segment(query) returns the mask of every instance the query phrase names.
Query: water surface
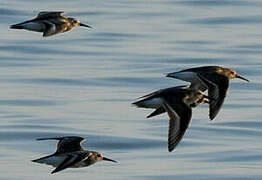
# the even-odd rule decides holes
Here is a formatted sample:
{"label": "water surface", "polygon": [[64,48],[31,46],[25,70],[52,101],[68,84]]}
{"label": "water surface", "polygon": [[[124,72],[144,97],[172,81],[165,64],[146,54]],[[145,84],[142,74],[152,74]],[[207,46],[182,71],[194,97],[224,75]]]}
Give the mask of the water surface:
{"label": "water surface", "polygon": [[[171,0],[135,1],[128,0],[88,1],[81,0],[71,1],[34,1],[15,0],[1,2],[0,14],[1,18],[0,27],[1,38],[0,47],[0,82],[1,86],[0,105],[0,116],[1,120],[0,133],[1,179],[10,180],[47,179],[57,180],[82,179],[105,180],[128,180],[215,179],[220,180],[261,179],[262,146],[261,142],[262,128],[261,114],[262,96],[261,30],[262,26],[261,14],[262,2],[253,0],[227,0],[223,1],[199,0],[169,1]],[[239,73],[249,79],[250,83],[236,79],[231,81],[230,89],[223,108],[213,122],[208,121],[208,109],[205,104],[194,110],[191,124],[182,141],[172,153],[167,153],[167,132],[168,120],[166,114],[150,119],[144,118],[152,111],[134,108],[130,105],[136,98],[158,89],[185,84],[181,81],[165,78],[164,73],[202,65],[218,65],[235,68]],[[90,167],[77,169],[67,169],[51,176],[52,167],[34,163],[29,160],[53,153],[56,141],[37,142],[35,138],[59,136],[76,135],[89,138],[82,147],[101,152],[107,157],[117,160],[119,163],[100,162]],[[77,28],[72,31],[44,39],[40,33],[26,31],[10,30],[8,26],[32,18],[40,11],[50,11],[63,10],[70,16],[78,18],[84,23],[91,25],[94,29]]]}

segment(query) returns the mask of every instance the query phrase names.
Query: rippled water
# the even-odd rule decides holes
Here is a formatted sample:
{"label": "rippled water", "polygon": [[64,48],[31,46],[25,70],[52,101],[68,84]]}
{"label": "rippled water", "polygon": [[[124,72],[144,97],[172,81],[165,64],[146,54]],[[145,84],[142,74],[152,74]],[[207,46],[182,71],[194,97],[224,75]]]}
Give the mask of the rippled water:
{"label": "rippled water", "polygon": [[[1,35],[0,48],[0,116],[1,120],[0,135],[1,179],[6,180],[51,179],[64,179],[121,180],[126,179],[131,180],[212,179],[261,179],[262,153],[261,137],[262,133],[261,109],[262,105],[262,60],[261,39],[262,17],[261,12],[262,2],[258,0],[189,0],[173,1],[169,0],[135,1],[128,0],[86,1],[82,0],[70,1],[45,1],[16,0],[0,2],[0,31]],[[237,79],[231,81],[229,94],[221,111],[214,121],[208,121],[208,109],[205,104],[194,110],[191,125],[178,147],[171,153],[167,153],[167,132],[168,120],[166,114],[150,119],[144,118],[152,111],[134,108],[130,105],[136,98],[161,88],[184,84],[184,82],[163,77],[165,73],[202,65],[220,65],[234,68],[242,75],[251,80],[250,84]],[[56,143],[52,141],[38,142],[34,139],[42,137],[64,136],[65,135],[78,135],[89,139],[83,143],[84,148],[100,151],[106,156],[120,162],[116,164],[101,162],[89,167],[80,169],[68,169],[51,176],[52,167],[34,163],[29,160],[53,153]],[[31,19],[38,11],[65,10],[68,16],[75,17],[94,27],[94,29],[77,28],[72,31],[47,38],[42,38],[41,34],[27,31],[9,30],[9,25]]]}

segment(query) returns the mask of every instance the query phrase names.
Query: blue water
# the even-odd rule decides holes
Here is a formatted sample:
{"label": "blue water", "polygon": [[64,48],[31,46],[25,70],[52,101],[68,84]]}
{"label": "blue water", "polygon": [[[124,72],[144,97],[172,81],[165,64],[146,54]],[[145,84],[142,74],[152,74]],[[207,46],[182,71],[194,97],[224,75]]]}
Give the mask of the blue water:
{"label": "blue water", "polygon": [[[1,36],[0,45],[0,158],[0,179],[7,180],[49,179],[54,180],[88,179],[97,180],[169,180],[173,179],[188,180],[199,179],[207,180],[211,179],[220,180],[262,179],[262,145],[261,141],[262,131],[261,111],[262,105],[262,60],[261,39],[262,17],[261,12],[262,2],[258,0],[189,0],[173,1],[169,0],[135,1],[127,0],[87,1],[83,0],[67,1],[45,1],[15,0],[0,2],[0,32]],[[208,106],[202,105],[194,110],[191,124],[182,141],[172,153],[167,153],[167,135],[168,119],[166,114],[150,119],[145,118],[152,110],[132,108],[131,103],[141,96],[158,89],[185,84],[181,81],[164,77],[164,73],[176,71],[186,68],[204,65],[219,65],[236,69],[239,73],[249,79],[250,83],[235,79],[231,81],[229,92],[222,109],[214,121],[208,121]],[[53,153],[56,145],[56,141],[45,141],[39,142],[34,139],[42,137],[64,136],[67,135],[77,135],[88,138],[83,144],[84,148],[101,152],[107,157],[116,160],[120,163],[100,162],[90,167],[75,169],[67,169],[51,176],[52,167],[41,164],[32,163],[30,160]],[[46,38],[39,33],[9,29],[9,25],[21,22],[32,18],[40,11],[53,11],[62,9],[69,16],[75,17],[95,28],[91,29],[80,27],[69,32]]]}

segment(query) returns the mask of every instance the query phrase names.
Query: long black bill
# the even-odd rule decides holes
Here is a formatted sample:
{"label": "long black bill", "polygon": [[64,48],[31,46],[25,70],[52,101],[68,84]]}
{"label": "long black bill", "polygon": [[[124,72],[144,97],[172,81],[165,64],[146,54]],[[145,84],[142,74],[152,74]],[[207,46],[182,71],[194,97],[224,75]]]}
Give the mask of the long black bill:
{"label": "long black bill", "polygon": [[80,26],[88,27],[89,28],[93,28],[91,26],[83,24],[84,23],[80,23]]}
{"label": "long black bill", "polygon": [[114,162],[117,163],[117,161],[104,157],[103,156],[103,160],[108,161]]}
{"label": "long black bill", "polygon": [[237,76],[235,77],[246,81],[249,82],[249,80],[239,75],[235,75]]}

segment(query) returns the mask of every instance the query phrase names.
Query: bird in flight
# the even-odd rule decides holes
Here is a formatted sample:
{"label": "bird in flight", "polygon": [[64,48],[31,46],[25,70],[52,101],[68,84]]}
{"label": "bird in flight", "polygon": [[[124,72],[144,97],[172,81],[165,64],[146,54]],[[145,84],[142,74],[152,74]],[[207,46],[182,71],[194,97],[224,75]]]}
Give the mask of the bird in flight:
{"label": "bird in flight", "polygon": [[67,136],[63,137],[45,138],[36,139],[40,141],[43,140],[58,140],[56,152],[51,155],[46,156],[38,159],[32,160],[33,162],[46,164],[48,165],[52,165],[56,169],[51,172],[52,174],[63,170],[67,168],[77,168],[89,166],[95,163],[103,160],[106,161],[116,162],[117,161],[104,157],[101,153],[93,151],[85,150],[81,147],[80,143],[85,139],[81,137],[75,136]]}
{"label": "bird in flight", "polygon": [[31,31],[39,32],[43,32],[43,37],[46,37],[65,32],[70,30],[76,27],[81,26],[91,28],[93,28],[90,26],[82,23],[78,20],[74,18],[66,17],[61,14],[65,13],[61,11],[59,12],[48,11],[46,12],[40,12],[34,19],[26,21],[21,23],[15,24],[10,26],[11,29],[23,29]]}

